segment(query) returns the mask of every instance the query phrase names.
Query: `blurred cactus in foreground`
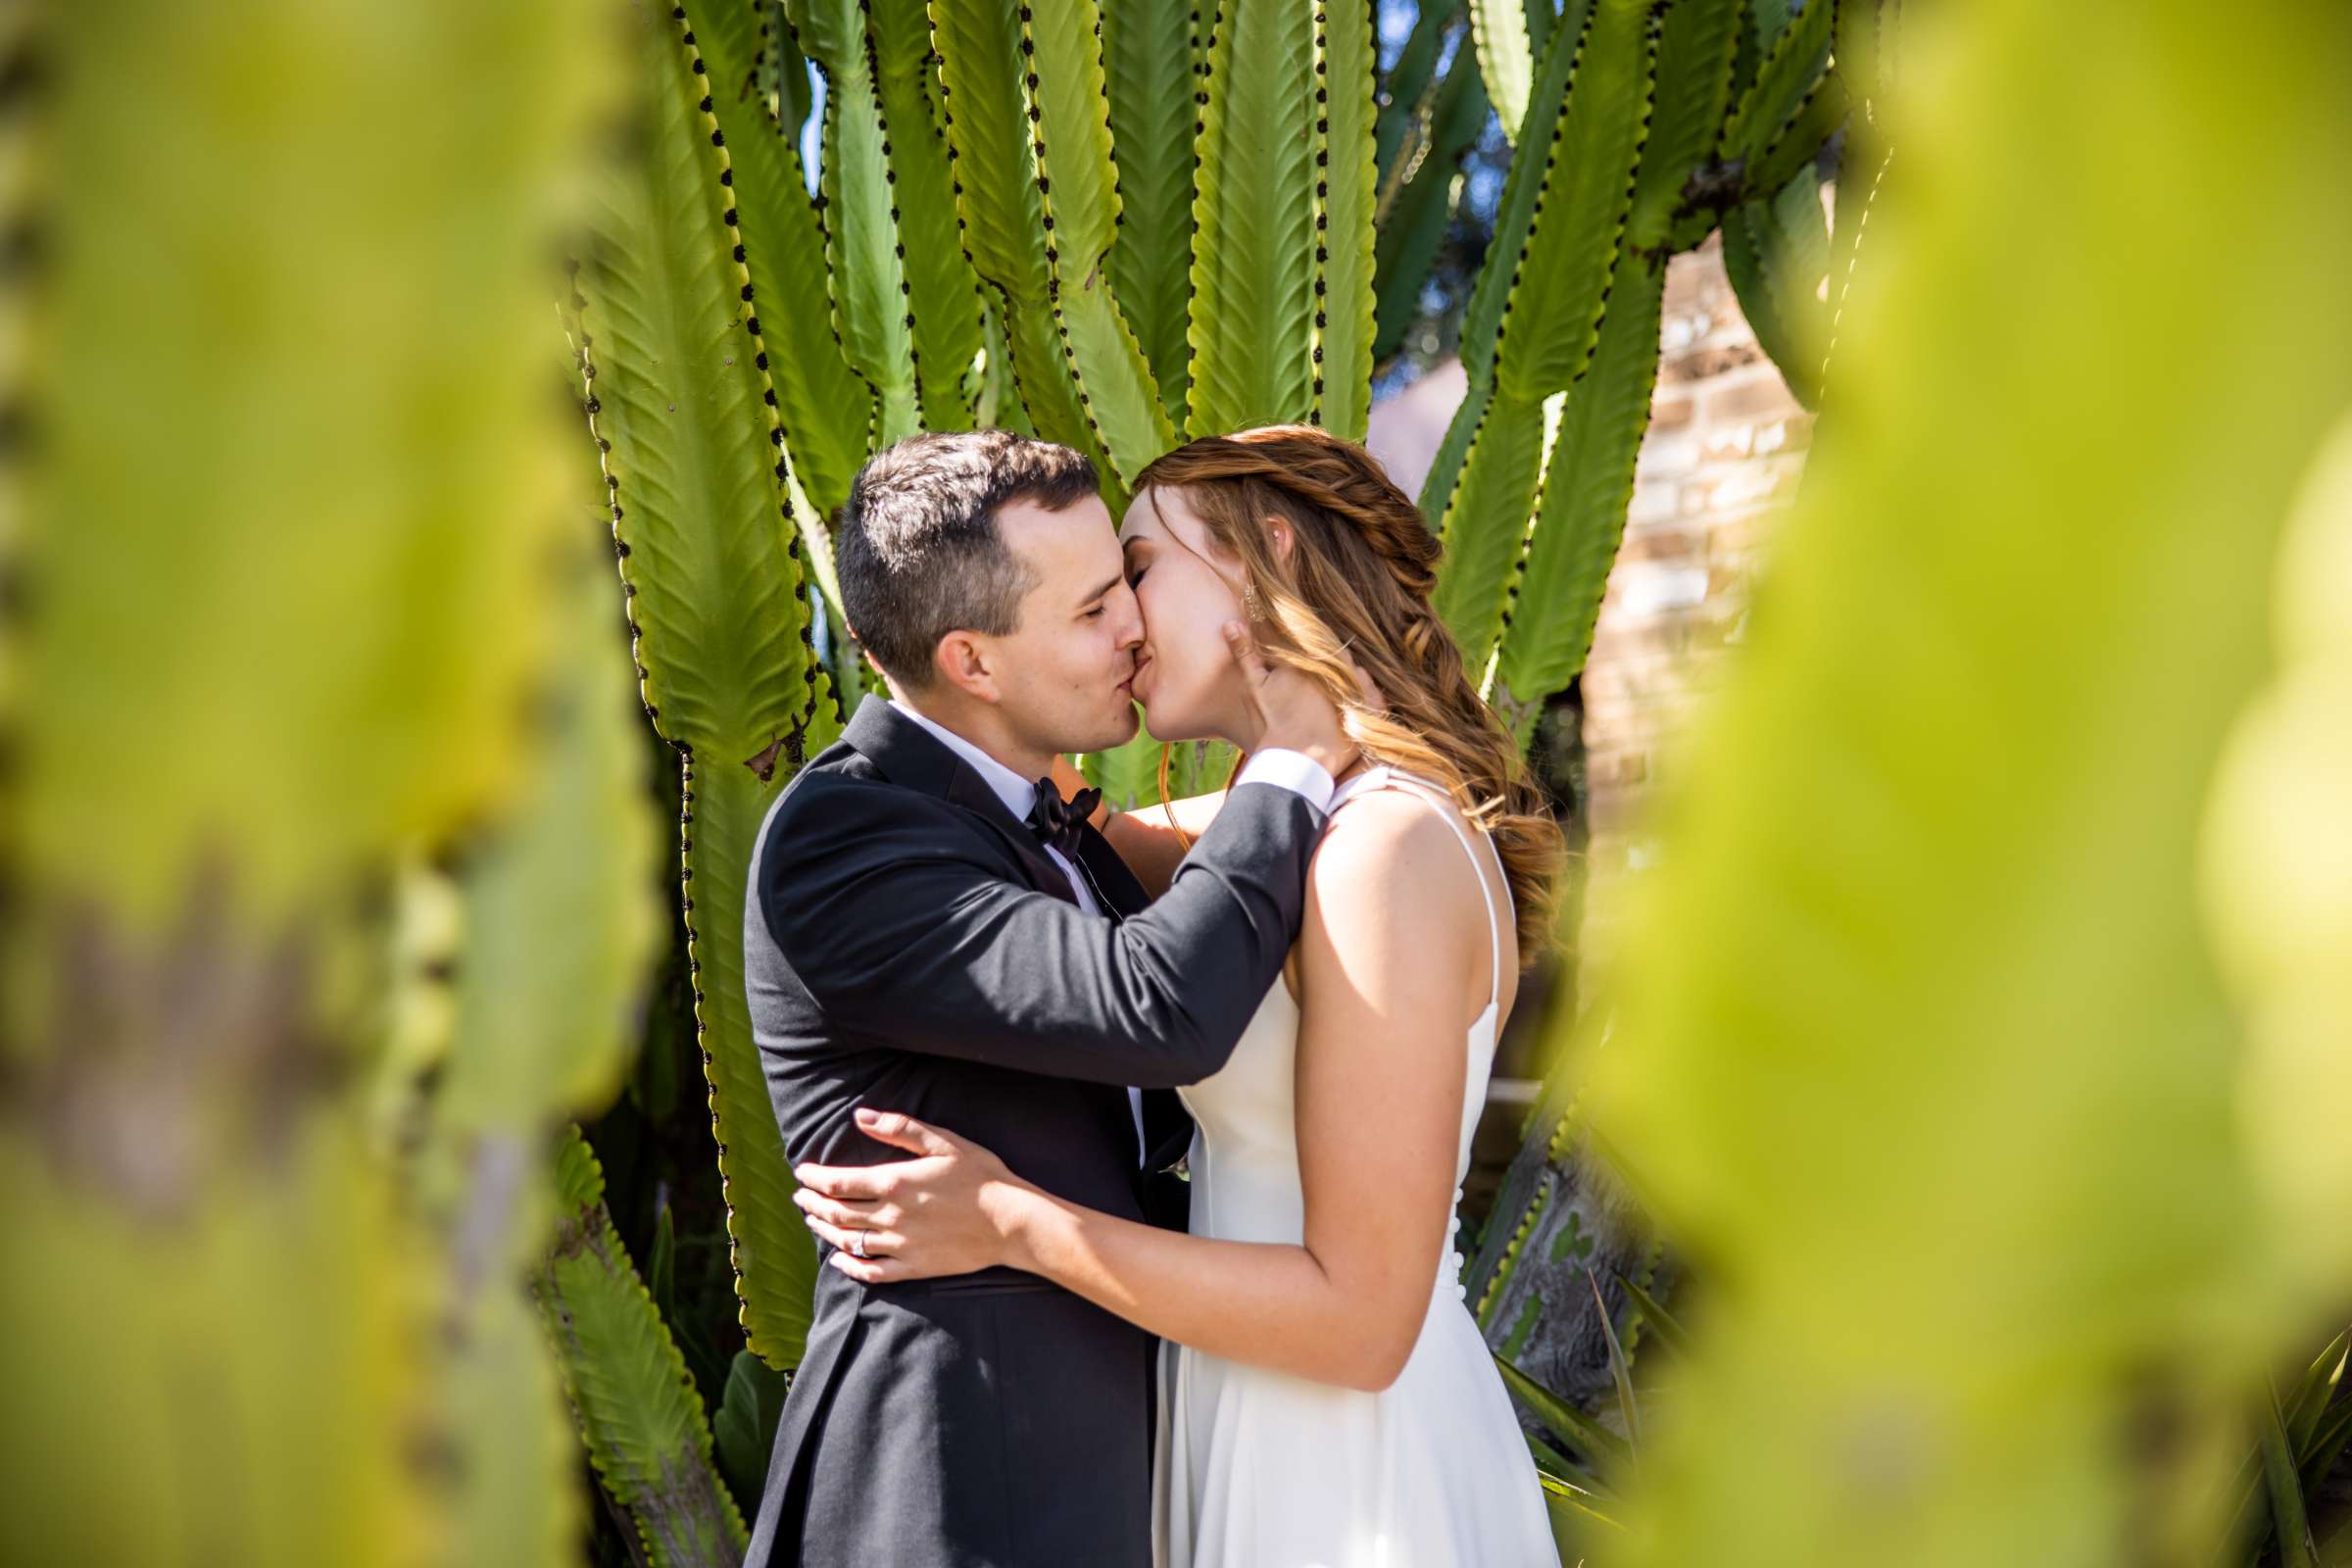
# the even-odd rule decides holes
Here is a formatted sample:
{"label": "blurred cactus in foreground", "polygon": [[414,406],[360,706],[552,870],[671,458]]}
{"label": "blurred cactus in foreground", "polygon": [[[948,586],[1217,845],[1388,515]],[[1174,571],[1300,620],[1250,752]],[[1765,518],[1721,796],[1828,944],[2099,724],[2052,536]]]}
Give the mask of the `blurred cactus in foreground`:
{"label": "blurred cactus in foreground", "polygon": [[2352,1162],[2345,1159],[2347,912],[2344,421],[2352,405],[2352,204],[2313,198],[2309,172],[2352,157],[2352,13],[2328,4],[2265,6],[2217,32],[2203,7],[1989,0],[1918,25],[1890,136],[1901,152],[1846,318],[1811,473],[1755,601],[1750,635],[1660,808],[1661,862],[1636,894],[1635,934],[1587,1030],[1597,1128],[1708,1284],[1688,1362],[1659,1388],[1678,1418],[1652,1427],[1620,1563],[1773,1565],[2205,1562],[2229,1517],[2230,1468],[2251,1445],[2246,1389],[2290,1385],[2352,1297]]}
{"label": "blurred cactus in foreground", "polygon": [[0,1315],[9,1396],[0,1419],[0,1524],[12,1560],[50,1563],[559,1563],[577,1560],[586,1518],[558,1360],[522,1285],[556,1234],[550,1135],[611,1098],[635,1038],[637,1002],[658,931],[657,846],[588,478],[548,389],[546,239],[608,63],[556,5],[393,7],[247,0],[224,7],[10,5],[0,12],[0,168],[5,168],[5,645],[4,1038],[0,1038]]}

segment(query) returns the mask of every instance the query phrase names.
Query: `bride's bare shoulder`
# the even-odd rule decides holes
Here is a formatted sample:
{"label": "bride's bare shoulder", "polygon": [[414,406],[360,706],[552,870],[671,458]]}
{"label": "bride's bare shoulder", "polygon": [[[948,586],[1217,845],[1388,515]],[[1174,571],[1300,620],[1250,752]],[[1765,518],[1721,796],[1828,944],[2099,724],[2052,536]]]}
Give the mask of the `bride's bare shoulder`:
{"label": "bride's bare shoulder", "polygon": [[1381,925],[1410,929],[1452,926],[1477,907],[1479,892],[1453,828],[1444,818],[1446,808],[1403,788],[1362,790],[1335,811],[1309,864],[1307,916],[1354,930],[1378,910]]}

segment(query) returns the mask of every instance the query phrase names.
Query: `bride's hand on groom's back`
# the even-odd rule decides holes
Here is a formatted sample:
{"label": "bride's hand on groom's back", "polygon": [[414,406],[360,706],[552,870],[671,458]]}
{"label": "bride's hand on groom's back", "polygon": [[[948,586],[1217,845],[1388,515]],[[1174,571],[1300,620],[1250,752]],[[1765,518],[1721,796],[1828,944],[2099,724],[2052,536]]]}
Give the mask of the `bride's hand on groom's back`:
{"label": "bride's hand on groom's back", "polygon": [[862,1283],[877,1284],[966,1273],[1011,1260],[1000,1208],[1022,1186],[991,1151],[901,1113],[859,1107],[855,1114],[859,1129],[874,1140],[908,1152],[912,1158],[874,1166],[795,1166],[795,1200],[813,1235],[836,1250],[825,1259],[830,1266]]}

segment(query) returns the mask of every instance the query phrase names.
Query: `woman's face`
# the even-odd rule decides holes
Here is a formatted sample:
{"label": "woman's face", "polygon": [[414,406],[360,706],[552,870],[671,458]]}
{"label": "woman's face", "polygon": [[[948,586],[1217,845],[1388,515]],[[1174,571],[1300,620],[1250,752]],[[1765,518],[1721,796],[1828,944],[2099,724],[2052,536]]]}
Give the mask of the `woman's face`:
{"label": "woman's face", "polygon": [[1220,630],[1228,620],[1242,619],[1243,565],[1220,550],[1181,488],[1153,486],[1141,491],[1128,507],[1119,530],[1127,576],[1144,618],[1144,641],[1131,690],[1152,737],[1163,741],[1232,737],[1243,728],[1244,695],[1239,672]]}

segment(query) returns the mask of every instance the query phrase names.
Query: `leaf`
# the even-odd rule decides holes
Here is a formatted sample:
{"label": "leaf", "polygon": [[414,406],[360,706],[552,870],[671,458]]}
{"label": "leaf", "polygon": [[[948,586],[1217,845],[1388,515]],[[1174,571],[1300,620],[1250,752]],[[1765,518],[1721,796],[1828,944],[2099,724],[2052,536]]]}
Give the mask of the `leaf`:
{"label": "leaf", "polygon": [[752,1348],[780,1365],[797,1358],[807,1323],[814,1251],[789,1197],[791,1184],[742,994],[741,938],[749,843],[764,810],[830,713],[831,696],[810,645],[797,535],[781,522],[784,497],[771,470],[775,431],[757,353],[716,172],[725,170],[675,23],[639,28],[646,77],[657,85],[646,167],[615,169],[606,182],[593,244],[577,275],[593,375],[592,432],[604,443],[624,593],[654,727],[679,751],[686,781],[683,860],[688,949],[744,1318]]}
{"label": "leaf", "polygon": [[1676,1353],[1687,1353],[1690,1346],[1689,1336],[1671,1314],[1649,1294],[1623,1273],[1615,1275],[1618,1283],[1640,1309],[1642,1321],[1655,1330],[1660,1341],[1670,1350]]}
{"label": "leaf", "polygon": [[[1502,625],[1507,588],[1519,562],[1536,503],[1545,447],[1546,421],[1544,405],[1498,392],[1480,410],[1464,462],[1460,482],[1435,523],[1444,547],[1433,605],[1461,649],[1464,665],[1474,682],[1481,682]],[[1474,411],[1467,401],[1456,421]]]}
{"label": "leaf", "polygon": [[796,1188],[766,1089],[744,991],[741,940],[748,893],[746,878],[757,830],[790,770],[780,765],[772,784],[738,763],[702,768],[689,760],[683,784],[692,820],[686,860],[690,953],[695,963],[695,1012],[705,1044],[707,1073],[742,1318],[750,1348],[774,1367],[790,1367],[800,1360],[809,1320],[815,1264],[814,1247],[791,1195]]}
{"label": "leaf", "polygon": [[1828,62],[1839,0],[1814,0],[1776,33],[1753,80],[1749,81],[1724,122],[1720,144],[1722,158],[1746,162],[1758,160],[1773,146],[1814,89]]}
{"label": "leaf", "polygon": [[1726,271],[1759,342],[1800,403],[1810,410],[1819,405],[1828,330],[1828,308],[1824,298],[1829,262],[1829,241],[1817,175],[1806,168],[1770,201],[1750,201],[1722,218]]}
{"label": "leaf", "polygon": [[[58,1563],[190,1563],[231,1544],[236,1561],[275,1568],[329,1562],[384,1567],[425,1559],[451,1540],[522,1543],[529,1562],[552,1565],[567,1506],[522,1450],[509,1452],[532,1486],[511,1496],[439,1497],[416,1469],[408,1424],[432,1377],[437,1279],[377,1167],[336,1115],[313,1112],[288,1132],[272,1169],[192,1171],[178,1222],[160,1226],[65,1173],[15,1117],[0,1133],[0,1182],[9,1194],[9,1223],[0,1229],[0,1319],[9,1333],[9,1394],[0,1429],[8,1456],[9,1551],[13,1560]],[[184,1486],[172,1507],[93,1506],[89,1476],[115,1463]],[[533,1376],[527,1337],[510,1370],[523,1388]],[[483,1520],[470,1505],[502,1501],[506,1517]],[[213,1398],[167,1398],[169,1388],[215,1391]],[[513,1414],[544,1423],[549,1411],[518,1404]],[[469,1510],[455,1521],[437,1513],[449,1501]]]}
{"label": "leaf", "polygon": [[1559,1478],[1546,1476],[1540,1478],[1547,1512],[1552,1522],[1555,1539],[1567,1550],[1573,1550],[1572,1543],[1581,1539],[1586,1531],[1597,1527],[1606,1532],[1621,1532],[1624,1528],[1614,1514],[1596,1505],[1593,1494],[1572,1486]]}
{"label": "leaf", "polygon": [[[1657,45],[1656,24],[1641,0],[1597,0],[1553,36],[1535,103],[1558,102],[1540,171],[1530,144],[1506,181],[1495,236],[1464,318],[1462,354],[1471,388],[1425,482],[1422,507],[1438,528],[1446,549],[1436,602],[1475,680],[1484,681],[1535,508],[1547,431],[1562,393],[1584,373],[1597,338],[1648,120]],[[1495,389],[1491,401],[1478,393],[1491,377]]]}
{"label": "leaf", "polygon": [[1586,1467],[1576,1463],[1540,1439],[1523,1433],[1542,1478],[1559,1483],[1574,1492],[1588,1495],[1606,1494],[1605,1490]]}
{"label": "leaf", "polygon": [[579,1200],[561,1215],[555,1247],[533,1285],[563,1368],[564,1388],[598,1477],[634,1525],[650,1563],[685,1567],[739,1560],[749,1538],[741,1514],[712,1468],[710,1431],[684,1361],[639,1277],[606,1210],[592,1155],[574,1128],[565,1139],[570,1192]]}
{"label": "leaf", "polygon": [[2352,1400],[2324,1412],[2312,1435],[2309,1445],[2300,1454],[2302,1484],[2307,1493],[2317,1491],[2333,1472],[2335,1464],[2352,1441]]}
{"label": "leaf", "polygon": [[[1086,453],[1106,480],[1107,500],[1120,500],[1115,482],[1120,473],[1079,392],[1054,295],[1064,285],[1048,254],[1045,202],[1031,122],[1023,25],[1015,0],[984,0],[942,8],[932,19],[964,250],[992,293],[991,310],[1004,335],[1010,381],[1037,435]],[[1139,367],[1142,353],[1121,325],[1115,334],[1102,308],[1088,318],[1096,338],[1089,350],[1120,358],[1132,347]],[[1080,209],[1099,208],[1099,197],[1080,200]]]}
{"label": "leaf", "polygon": [[1607,1430],[1591,1417],[1544,1388],[1498,1354],[1494,1358],[1506,1386],[1550,1432],[1605,1470],[1631,1462],[1632,1452],[1625,1439]]}
{"label": "leaf", "polygon": [[1822,73],[1795,115],[1764,151],[1749,165],[1744,177],[1745,188],[1754,193],[1780,192],[1818,162],[1827,144],[1848,122],[1852,106],[1841,74],[1833,69]]}
{"label": "leaf", "polygon": [[937,80],[931,66],[931,37],[924,0],[866,0],[889,165],[892,222],[900,252],[906,309],[911,317],[911,348],[924,428],[935,430],[971,429],[977,389],[973,366],[981,344],[980,281],[957,240],[952,173]]}
{"label": "leaf", "polygon": [[1161,799],[1156,777],[1162,746],[1139,727],[1138,734],[1130,741],[1110,751],[1090,754],[1079,759],[1077,763],[1091,784],[1102,790],[1104,798],[1117,809],[1135,809],[1158,804]]}
{"label": "leaf", "polygon": [[1118,175],[1113,167],[1100,16],[1094,0],[1046,0],[1023,14],[1024,49],[1034,51],[1031,102],[1035,117],[1041,207],[1048,229],[1046,249],[1069,365],[1092,422],[1110,454],[1122,485],[1173,443],[1173,426],[1141,350],[1114,298],[1105,260],[1114,240],[1122,207]]}
{"label": "leaf", "polygon": [[[1504,307],[1527,247],[1537,201],[1549,168],[1549,157],[1540,160],[1529,153],[1515,156],[1508,166],[1494,221],[1487,259],[1480,268],[1460,329],[1460,351],[1472,387],[1491,379]],[[1592,0],[1568,0],[1567,9],[1542,60],[1530,102],[1542,105],[1548,120],[1555,121],[1562,114],[1591,20]]]}
{"label": "leaf", "polygon": [[2292,1398],[2283,1405],[2291,1448],[2300,1460],[2308,1456],[2318,1427],[2344,1375],[2347,1348],[2352,1345],[2352,1332],[2339,1332],[2310,1364]]}
{"label": "leaf", "polygon": [[1193,295],[1188,338],[1194,352],[1185,429],[1193,438],[1310,417],[1313,408],[1312,318],[1315,236],[1313,95],[1314,30],[1312,9],[1283,0],[1215,0],[1194,209]]}
{"label": "leaf", "polygon": [[2317,1568],[2317,1550],[2308,1520],[2304,1495],[2290,1442],[2284,1427],[2275,1385],[2266,1386],[2267,1401],[2258,1432],[2274,1528],[2282,1568]]}
{"label": "leaf", "polygon": [[1345,439],[1362,441],[1368,424],[1375,333],[1376,155],[1374,103],[1377,52],[1372,9],[1367,0],[1323,0],[1323,22],[1317,28],[1318,105],[1323,111],[1317,133],[1318,166],[1316,234],[1320,260],[1316,279],[1314,422]]}
{"label": "leaf", "polygon": [[756,1508],[762,1495],[775,1434],[790,1381],[747,1350],[738,1352],[729,1372],[720,1407],[713,1421],[714,1451],[720,1469],[739,1502]]}
{"label": "leaf", "polygon": [[1433,3],[1416,7],[1414,24],[1381,82],[1380,93],[1385,99],[1376,119],[1376,154],[1382,189],[1389,187],[1399,152],[1413,146],[1415,122],[1426,118],[1432,98],[1441,82],[1436,68],[1453,20],[1461,14],[1460,7]]}
{"label": "leaf", "polygon": [[[655,901],[662,835],[645,789],[643,733],[629,705],[630,667],[613,616],[610,558],[589,533],[563,554],[564,627],[553,689],[543,704],[542,757],[504,832],[489,838],[462,871],[464,944],[456,956],[450,1047],[434,1103],[442,1128],[468,1136],[493,1131],[534,1139],[555,1117],[593,1114],[612,1102],[637,1043],[634,1024],[666,917]],[[558,940],[547,929],[550,910],[566,911]]]}
{"label": "leaf", "polygon": [[1492,382],[1472,379],[1452,416],[1417,499],[1418,508],[1433,528],[1441,527],[1443,518],[1454,503],[1454,493],[1460,484],[1470,448],[1492,410],[1495,398]]}
{"label": "leaf", "polygon": [[1467,8],[1480,74],[1507,142],[1515,148],[1520,144],[1531,99],[1536,57],[1530,40],[1526,0],[1468,0]]}
{"label": "leaf", "polygon": [[1581,673],[1591,647],[1603,595],[1623,535],[1641,445],[1647,426],[1659,361],[1664,266],[1629,250],[1621,256],[1591,368],[1568,391],[1556,431],[1523,569],[1509,590],[1514,607],[1503,632],[1492,700],[1525,746],[1544,703]]}
{"label": "leaf", "polygon": [[913,347],[896,214],[888,132],[860,0],[789,0],[788,9],[802,46],[818,66],[825,79],[819,178],[834,323],[844,355],[878,396],[875,445],[887,446],[919,428]]}
{"label": "leaf", "polygon": [[[13,508],[36,514],[2,526],[12,581],[37,584],[41,636],[6,632],[11,876],[105,900],[114,918],[158,931],[203,864],[234,872],[223,921],[273,930],[389,851],[498,809],[520,781],[530,740],[521,719],[554,624],[553,581],[542,565],[578,499],[578,468],[547,403],[548,279],[529,260],[563,147],[586,128],[583,40],[548,41],[543,72],[525,40],[561,26],[556,10],[528,4],[437,26],[248,0],[202,26],[154,5],[95,7],[73,27],[40,25],[23,60],[86,60],[142,104],[35,90],[9,133],[9,211],[31,207],[67,264],[10,283],[7,393],[39,412],[38,463],[12,468]],[[345,138],[415,118],[421,84],[477,67],[523,73],[505,96],[452,88],[449,118],[363,147]],[[169,429],[171,456],[130,457]]]}
{"label": "leaf", "polygon": [[[2018,1562],[2104,1553],[2149,1471],[2114,1442],[2144,1403],[2148,1370],[2189,1392],[2175,1452],[2213,1452],[2229,1416],[2220,1377],[2264,1358],[2309,1308],[2287,1285],[2300,1258],[2308,1290],[2343,1276],[2333,1207],[2275,1206],[2258,1104],[2297,1105],[2319,1160],[2341,1149],[2340,1129],[2309,1113],[2342,1078],[2317,1042],[2258,1068],[2262,1015],[2223,983],[2239,938],[2259,953],[2279,889],[2208,906],[2196,872],[2237,858],[2205,838],[2233,727],[2271,672],[2281,545],[2304,469],[2352,396],[2352,361],[2310,346],[2352,342],[2352,298],[2329,282],[2352,236],[2352,209],[2326,207],[2322,234],[2275,227],[2307,186],[2309,146],[2352,147],[2352,113],[2332,65],[2352,47],[2352,15],[2271,11],[2218,51],[2202,7],[1992,1],[1943,16],[1902,117],[1903,200],[1874,218],[1872,273],[1841,326],[1838,387],[1738,653],[1678,754],[1678,785],[1657,803],[1658,858],[1624,906],[1607,990],[1616,1038],[1587,1054],[1594,1114],[1657,1216],[1724,1285],[1676,1386],[1704,1421],[1655,1425],[1626,1563]],[[2033,242],[2032,288],[1996,261],[2016,235]],[[2115,271],[2122,237],[2163,265]],[[2151,342],[2147,320],[2199,323]]]}
{"label": "leaf", "polygon": [[1489,110],[1481,79],[1470,62],[1457,56],[1414,122],[1418,131],[1398,150],[1401,168],[1383,159],[1378,208],[1380,228],[1376,242],[1376,365],[1393,358],[1419,314],[1422,291],[1453,214],[1455,182],[1463,160],[1483,129]]}
{"label": "leaf", "polygon": [[665,1319],[674,1315],[675,1234],[673,1212],[668,1203],[664,1200],[658,1202],[654,1250],[649,1267],[649,1293]]}
{"label": "leaf", "polygon": [[1715,151],[1731,90],[1735,54],[1741,27],[1740,0],[1677,0],[1662,17],[1653,110],[1627,226],[1627,245],[1646,251],[1664,244],[1692,173]]}
{"label": "leaf", "polygon": [[665,20],[642,32],[640,60],[654,87],[652,135],[644,167],[615,167],[605,181],[576,284],[582,297],[594,434],[611,446],[604,456],[642,686],[657,730],[673,743],[739,760],[756,756],[803,719],[813,680],[794,540],[782,522],[784,497],[772,472],[774,420],[763,406],[766,385],[742,288],[749,274],[730,257],[734,239],[717,174],[729,167],[696,107],[704,80],[690,71],[676,25]]}
{"label": "leaf", "polygon": [[1500,261],[1514,270],[1497,329],[1495,376],[1502,391],[1537,401],[1564,388],[1581,373],[1595,340],[1606,289],[1622,237],[1648,120],[1658,34],[1647,6],[1640,0],[1594,0],[1575,74],[1554,127],[1522,256]]}
{"label": "leaf", "polygon": [[[795,124],[780,124],[761,101],[728,86],[758,48],[750,8],[731,0],[692,0],[687,14],[710,67],[712,112],[725,137],[734,181],[731,190],[760,318],[760,334],[793,469],[818,510],[815,517],[796,507],[796,521],[804,528],[816,527],[846,501],[851,480],[870,447],[876,415],[875,388],[849,364],[833,318],[824,229],[810,201]],[[767,29],[805,74],[806,67],[779,15]]]}
{"label": "leaf", "polygon": [[1105,259],[1107,277],[1157,386],[1173,429],[1182,418],[1189,374],[1188,318],[1194,187],[1195,75],[1173,64],[1189,58],[1194,0],[1102,0],[1102,58],[1121,206],[1121,222]]}
{"label": "leaf", "polygon": [[1642,1439],[1636,1402],[1632,1387],[1630,1363],[1618,1337],[1605,1300],[1601,1295],[1594,1272],[1589,1267],[1585,1270],[1597,1309],[1597,1317],[1609,1354],[1610,1369],[1618,1399],[1621,1418],[1625,1426],[1629,1454],[1638,1455]]}

